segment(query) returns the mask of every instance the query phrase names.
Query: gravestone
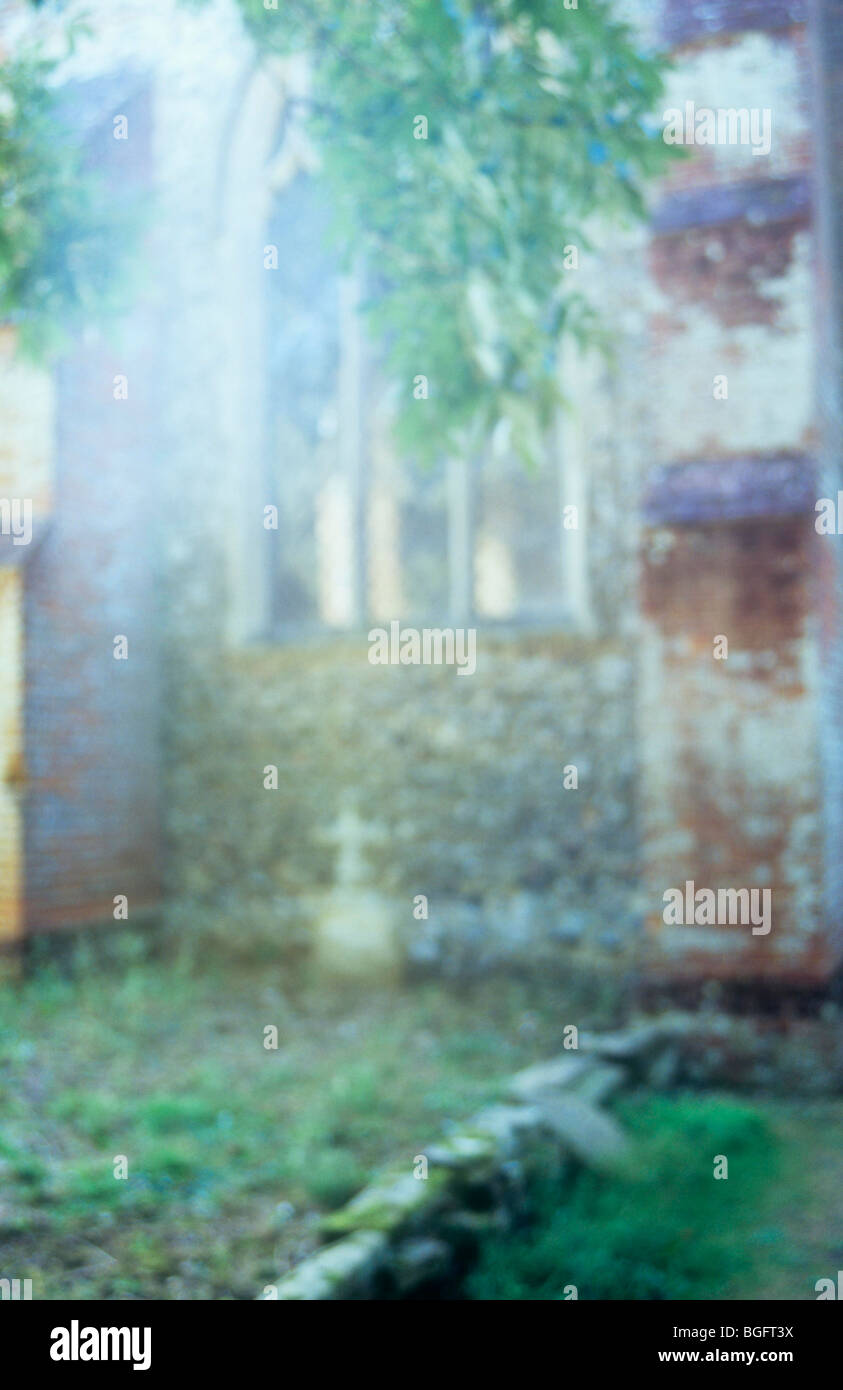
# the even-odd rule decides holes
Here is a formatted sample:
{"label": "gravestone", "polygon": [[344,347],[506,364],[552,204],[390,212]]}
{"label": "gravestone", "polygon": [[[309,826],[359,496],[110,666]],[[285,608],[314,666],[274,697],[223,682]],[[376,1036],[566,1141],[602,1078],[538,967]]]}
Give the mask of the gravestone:
{"label": "gravestone", "polygon": [[315,935],[315,957],[318,968],[326,975],[339,978],[376,980],[383,983],[397,980],[402,963],[397,930],[400,906],[373,887],[365,853],[366,846],[380,839],[381,830],[362,820],[354,803],[346,803],[341,809],[334,824],[321,838],[337,847],[333,887],[324,894],[314,896],[310,904]]}

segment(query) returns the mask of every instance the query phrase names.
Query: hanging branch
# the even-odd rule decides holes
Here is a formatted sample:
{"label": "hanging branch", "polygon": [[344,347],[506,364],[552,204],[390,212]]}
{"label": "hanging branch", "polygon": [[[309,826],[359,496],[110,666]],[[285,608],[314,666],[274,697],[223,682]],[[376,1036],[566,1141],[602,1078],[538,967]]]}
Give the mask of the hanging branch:
{"label": "hanging branch", "polygon": [[[312,104],[306,122],[319,149],[334,216],[334,234],[346,257],[369,267],[366,312],[399,390],[398,432],[401,444],[422,460],[465,448],[465,439],[485,436],[506,420],[514,447],[528,462],[539,459],[546,430],[560,402],[557,347],[566,333],[584,342],[600,332],[579,255],[588,248],[589,224],[617,225],[643,215],[642,187],[673,155],[650,119],[661,91],[663,62],[642,52],[631,29],[614,18],[607,0],[281,0],[276,10],[259,0],[239,0],[246,23],[260,49],[276,54],[308,53],[312,76]],[[430,384],[423,407],[413,396],[413,382],[422,374]]]}
{"label": "hanging branch", "polygon": [[136,219],[130,207],[116,208],[94,175],[84,171],[81,152],[62,133],[52,81],[59,61],[46,58],[34,46],[0,63],[0,320],[15,325],[20,348],[29,356],[43,357],[59,346],[68,330],[116,306],[117,270],[133,242]]}

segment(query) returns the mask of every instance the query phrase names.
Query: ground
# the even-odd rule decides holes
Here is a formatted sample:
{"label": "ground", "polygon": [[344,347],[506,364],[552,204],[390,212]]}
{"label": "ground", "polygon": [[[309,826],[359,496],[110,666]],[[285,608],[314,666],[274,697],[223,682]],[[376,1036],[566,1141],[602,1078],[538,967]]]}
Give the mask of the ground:
{"label": "ground", "polygon": [[[541,982],[497,979],[460,991],[432,983],[392,994],[309,987],[270,968],[202,973],[170,963],[138,962],[115,972],[78,961],[73,975],[42,970],[22,987],[0,992],[0,1239],[4,1275],[32,1279],[34,1298],[254,1298],[314,1242],[316,1214],[345,1201],[379,1163],[413,1159],[435,1136],[500,1094],[501,1084],[513,1070],[560,1050],[564,1024],[606,1028],[619,1020],[621,1003],[600,981]],[[843,1102],[744,1101],[768,1119],[779,1152],[769,1180],[758,1184],[759,1202],[745,1212],[742,1233],[765,1262],[765,1293],[757,1293],[757,1264],[721,1296],[811,1297],[814,1280],[839,1268],[843,1233],[835,1208],[843,1177],[843,1157],[835,1149]],[[278,1050],[263,1047],[268,1026],[278,1027]],[[129,1162],[126,1181],[113,1176],[121,1155]],[[666,1111],[661,1128],[675,1124]]]}
{"label": "ground", "polygon": [[[169,965],[138,964],[122,973],[99,972],[78,961],[74,979],[41,972],[21,989],[0,992],[0,1232],[6,1264],[17,1277],[32,1277],[35,1298],[253,1298],[313,1242],[313,1212],[338,1205],[364,1184],[373,1166],[405,1156],[408,1163],[452,1121],[458,1121],[494,1097],[508,1073],[560,1048],[563,1023],[611,1020],[598,988],[566,990],[498,980],[461,994],[432,984],[396,995],[286,985],[281,969],[198,974]],[[263,1048],[266,1026],[278,1027],[278,1051]],[[114,1179],[114,1160],[128,1158],[129,1178]]]}

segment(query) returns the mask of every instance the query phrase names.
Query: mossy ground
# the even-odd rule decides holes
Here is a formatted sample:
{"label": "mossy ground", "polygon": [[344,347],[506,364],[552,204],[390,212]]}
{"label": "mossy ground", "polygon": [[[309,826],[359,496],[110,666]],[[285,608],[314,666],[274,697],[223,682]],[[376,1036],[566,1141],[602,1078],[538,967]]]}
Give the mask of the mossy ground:
{"label": "mossy ground", "polygon": [[[374,1167],[412,1159],[447,1127],[498,1096],[502,1080],[515,1069],[559,1049],[565,1022],[611,1025],[615,1016],[599,985],[566,987],[498,979],[460,993],[432,984],[397,993],[365,993],[289,980],[279,968],[204,971],[142,961],[100,970],[91,950],[68,972],[42,968],[26,984],[0,990],[0,1235],[4,1270],[32,1279],[35,1298],[253,1298],[314,1241],[316,1215],[336,1207],[364,1185]],[[278,1050],[264,1050],[264,1027],[278,1027]],[[128,1181],[112,1176],[117,1155],[128,1158]]]}

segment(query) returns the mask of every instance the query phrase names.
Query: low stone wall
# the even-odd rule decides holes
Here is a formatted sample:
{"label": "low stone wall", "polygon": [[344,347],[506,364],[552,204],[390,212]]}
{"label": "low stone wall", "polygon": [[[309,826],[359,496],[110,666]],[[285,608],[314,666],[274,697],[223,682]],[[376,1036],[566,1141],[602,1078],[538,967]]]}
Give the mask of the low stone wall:
{"label": "low stone wall", "polygon": [[679,1078],[689,1019],[677,1016],[639,1024],[613,1035],[580,1034],[564,1054],[516,1074],[507,1085],[503,1102],[485,1108],[452,1134],[382,1173],[344,1207],[322,1219],[323,1246],[263,1292],[263,1298],[290,1301],[392,1299],[432,1296],[458,1290],[477,1253],[479,1239],[489,1230],[510,1228],[527,1214],[529,1180],[533,1168],[548,1161],[548,1150],[562,1172],[579,1164],[611,1169],[624,1156],[625,1138],[615,1119],[602,1107],[620,1089],[639,1084],[667,1086]]}

